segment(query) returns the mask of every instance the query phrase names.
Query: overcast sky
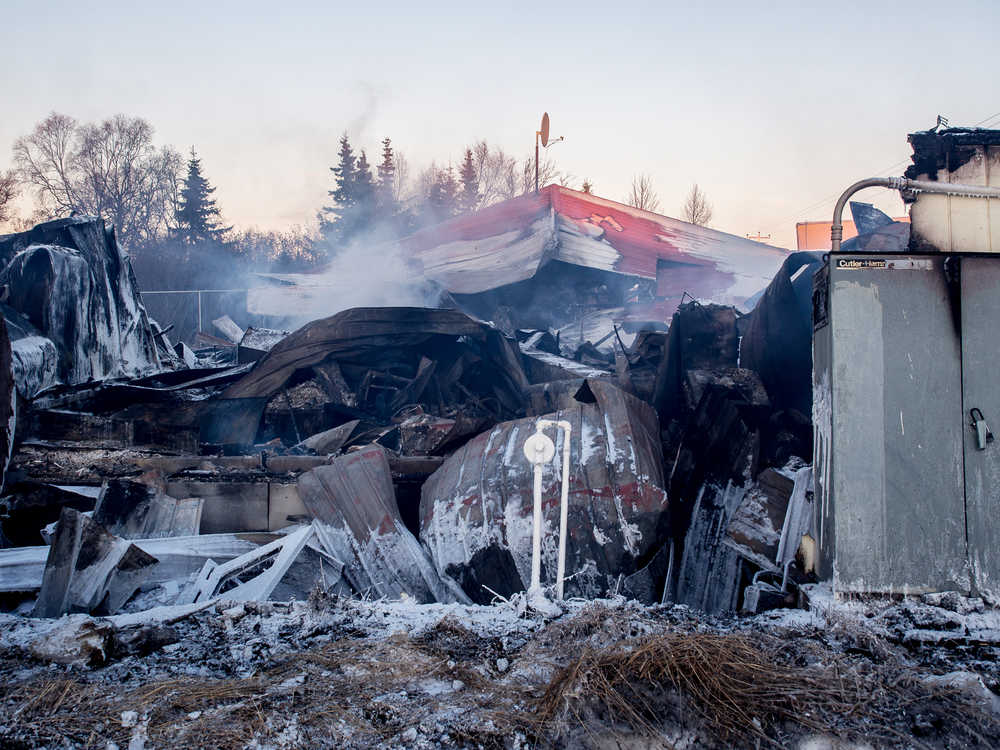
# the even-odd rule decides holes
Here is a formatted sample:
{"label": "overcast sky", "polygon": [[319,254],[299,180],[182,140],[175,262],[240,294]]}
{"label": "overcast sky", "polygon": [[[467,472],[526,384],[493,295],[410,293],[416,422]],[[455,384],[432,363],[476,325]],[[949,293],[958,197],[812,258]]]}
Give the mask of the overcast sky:
{"label": "overcast sky", "polygon": [[[521,156],[531,152],[541,113],[550,112],[553,135],[567,139],[549,150],[561,169],[575,176],[573,188],[589,177],[598,195],[623,201],[634,173],[650,174],[664,213],[677,216],[691,184],[698,181],[714,205],[713,227],[737,234],[771,234],[773,243],[794,248],[794,222],[807,219],[828,220],[836,195],[857,178],[900,173],[909,159],[906,133],[932,126],[939,112],[955,125],[1000,124],[1000,84],[997,79],[1000,3],[994,0],[871,2],[560,3],[461,3],[213,2],[50,2],[0,0],[0,47],[5,60],[0,82],[0,169],[11,166],[11,143],[53,110],[93,121],[119,112],[146,118],[155,126],[157,143],[198,150],[227,222],[275,229],[312,221],[331,184],[329,172],[342,131],[372,155],[387,134],[416,170],[431,161],[459,163],[466,145],[483,138]],[[903,207],[890,193],[862,193],[894,214]]]}

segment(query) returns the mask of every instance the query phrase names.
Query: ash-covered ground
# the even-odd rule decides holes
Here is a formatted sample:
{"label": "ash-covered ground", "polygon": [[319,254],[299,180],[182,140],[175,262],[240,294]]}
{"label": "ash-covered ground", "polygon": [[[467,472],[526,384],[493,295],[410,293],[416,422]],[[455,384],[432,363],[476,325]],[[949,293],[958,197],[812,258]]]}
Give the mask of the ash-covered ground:
{"label": "ash-covered ground", "polygon": [[613,748],[846,747],[960,748],[1000,746],[1000,663],[1000,613],[977,600],[950,594],[903,600],[835,601],[824,587],[809,588],[809,610],[780,610],[753,617],[709,616],[683,605],[646,607],[620,598],[562,603],[556,616],[537,615],[520,596],[489,607],[313,597],[309,602],[217,604],[193,613],[194,606],[161,608],[101,619],[78,614],[47,621],[5,614],[0,622],[0,742],[4,747],[141,748],[514,748],[547,747]]}

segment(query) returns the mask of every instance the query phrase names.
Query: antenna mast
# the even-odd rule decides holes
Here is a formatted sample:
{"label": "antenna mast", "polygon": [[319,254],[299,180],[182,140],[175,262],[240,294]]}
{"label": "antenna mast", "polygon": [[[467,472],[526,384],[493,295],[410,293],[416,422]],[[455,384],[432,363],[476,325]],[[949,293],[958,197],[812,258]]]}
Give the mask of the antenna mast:
{"label": "antenna mast", "polygon": [[547,147],[549,135],[549,115],[545,111],[542,118],[540,130],[536,131],[535,154],[535,189],[536,195],[539,191],[539,139],[543,147]]}

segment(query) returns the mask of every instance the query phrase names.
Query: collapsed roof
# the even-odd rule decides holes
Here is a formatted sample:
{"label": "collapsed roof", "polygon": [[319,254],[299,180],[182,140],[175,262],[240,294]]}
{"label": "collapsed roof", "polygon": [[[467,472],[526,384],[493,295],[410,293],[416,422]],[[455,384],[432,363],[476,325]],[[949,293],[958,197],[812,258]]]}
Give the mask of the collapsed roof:
{"label": "collapsed roof", "polygon": [[400,240],[400,247],[418,264],[424,275],[454,294],[474,294],[529,279],[549,261],[559,261],[578,266],[655,280],[657,297],[678,297],[685,291],[694,296],[730,304],[741,303],[767,285],[786,255],[785,250],[552,184],[538,192],[496,204],[474,214],[463,215]]}
{"label": "collapsed roof", "polygon": [[[462,215],[370,251],[372,258],[401,259],[412,268],[414,282],[424,280],[448,293],[457,306],[510,332],[502,320],[512,316],[513,327],[560,327],[594,310],[621,309],[617,319],[668,320],[684,296],[740,306],[767,285],[787,255],[785,250],[552,184],[539,191],[493,205],[475,213]],[[331,299],[338,271],[336,264],[317,274],[268,274],[282,286],[250,290],[247,309],[261,315],[287,315],[290,310],[308,311],[317,318],[339,310]],[[563,310],[564,315],[543,314],[542,308]]]}

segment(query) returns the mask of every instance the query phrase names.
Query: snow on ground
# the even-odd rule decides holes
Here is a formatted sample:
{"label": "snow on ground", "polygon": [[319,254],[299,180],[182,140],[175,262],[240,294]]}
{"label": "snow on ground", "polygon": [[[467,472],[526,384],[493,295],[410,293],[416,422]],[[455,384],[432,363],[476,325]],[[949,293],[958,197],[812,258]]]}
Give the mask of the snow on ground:
{"label": "snow on ground", "polygon": [[[792,747],[934,747],[997,746],[1000,742],[995,690],[1000,682],[1000,614],[977,600],[953,595],[932,595],[900,601],[878,599],[838,601],[826,587],[809,587],[810,610],[778,610],[753,617],[709,616],[685,606],[646,606],[622,599],[565,601],[547,618],[529,609],[523,595],[490,607],[316,597],[301,603],[232,603],[167,607],[103,618],[73,615],[52,621],[7,614],[0,617],[0,745],[8,747],[482,747],[757,747],[759,739]],[[613,655],[622,675],[649,646],[706,649],[761,656],[759,671],[775,666],[789,683],[789,704],[803,719],[748,714],[743,735],[721,737],[695,688],[669,689],[680,660],[649,684],[631,683],[625,698],[647,708],[639,723],[597,699],[611,674],[593,670]],[[737,680],[725,661],[712,656],[703,679]]]}

